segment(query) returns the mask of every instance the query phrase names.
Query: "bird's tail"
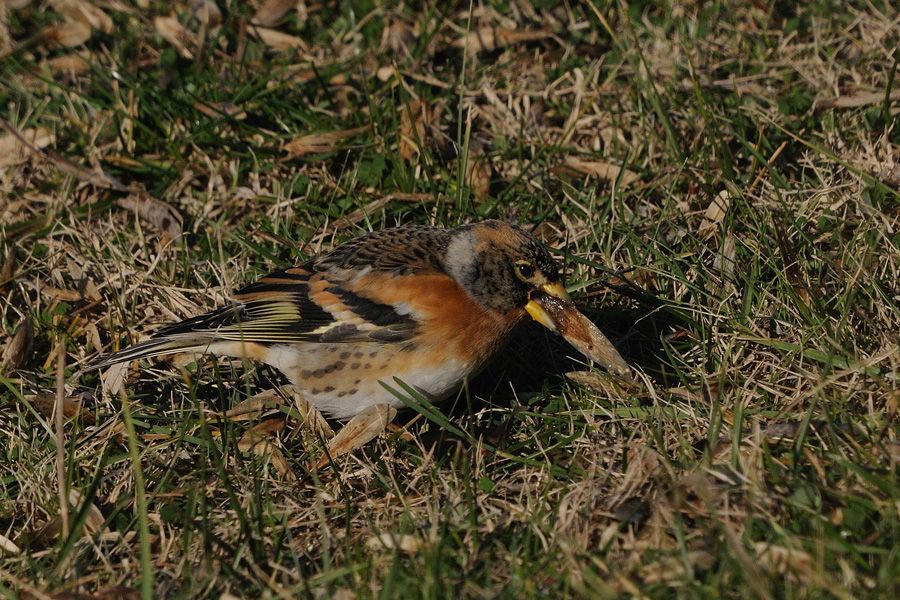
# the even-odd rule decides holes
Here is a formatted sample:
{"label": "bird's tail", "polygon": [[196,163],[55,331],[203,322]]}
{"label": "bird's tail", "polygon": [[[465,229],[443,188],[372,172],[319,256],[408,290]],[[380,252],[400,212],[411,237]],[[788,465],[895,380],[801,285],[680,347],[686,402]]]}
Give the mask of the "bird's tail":
{"label": "bird's tail", "polygon": [[154,338],[128,347],[120,351],[102,356],[85,367],[85,371],[100,369],[116,364],[144,358],[149,358],[183,352],[196,352],[201,353],[206,352],[210,345],[217,341],[214,336],[207,334],[173,334]]}

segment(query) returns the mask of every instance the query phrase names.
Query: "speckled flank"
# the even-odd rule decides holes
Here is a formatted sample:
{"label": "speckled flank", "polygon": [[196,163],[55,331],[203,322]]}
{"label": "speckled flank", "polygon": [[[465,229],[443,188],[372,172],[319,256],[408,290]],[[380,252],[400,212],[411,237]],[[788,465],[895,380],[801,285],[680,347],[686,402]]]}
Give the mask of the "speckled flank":
{"label": "speckled flank", "polygon": [[345,419],[372,405],[385,403],[400,407],[402,403],[379,383],[381,381],[396,388],[394,377],[398,377],[436,402],[455,392],[470,373],[471,366],[450,359],[437,347],[421,352],[405,352],[403,348],[367,343],[368,347],[359,346],[358,353],[374,352],[379,360],[355,371],[351,377],[324,377],[344,368],[342,360],[335,361],[333,348],[299,348],[295,346],[276,346],[265,349],[266,355],[253,358],[271,364],[285,373],[292,382],[316,408],[335,418]]}

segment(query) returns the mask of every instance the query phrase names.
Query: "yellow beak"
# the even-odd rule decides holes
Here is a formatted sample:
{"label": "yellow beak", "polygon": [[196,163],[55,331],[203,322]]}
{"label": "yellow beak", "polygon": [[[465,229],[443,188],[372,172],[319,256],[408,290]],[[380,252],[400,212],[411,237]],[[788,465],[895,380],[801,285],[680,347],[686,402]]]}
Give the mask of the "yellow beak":
{"label": "yellow beak", "polygon": [[[525,309],[534,320],[552,331],[557,331],[557,325],[545,309],[544,306],[545,302],[541,302],[535,297],[544,295],[539,293],[533,293],[528,303],[526,304]],[[560,283],[549,284],[548,282],[541,287],[541,291],[552,298],[572,303],[568,293]]]}
{"label": "yellow beak", "polygon": [[548,283],[532,293],[525,309],[534,320],[551,330],[557,332],[587,358],[603,366],[612,373],[622,377],[631,378],[629,366],[609,341],[595,325],[577,309],[563,286],[559,283],[550,284]]}

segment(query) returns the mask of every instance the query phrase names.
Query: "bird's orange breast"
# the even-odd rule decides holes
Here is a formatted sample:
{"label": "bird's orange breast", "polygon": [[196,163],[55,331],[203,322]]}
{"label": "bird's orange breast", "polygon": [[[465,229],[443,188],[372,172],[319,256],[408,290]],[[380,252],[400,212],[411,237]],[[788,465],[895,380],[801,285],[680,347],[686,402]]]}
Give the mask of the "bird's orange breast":
{"label": "bird's orange breast", "polygon": [[416,341],[419,345],[459,357],[477,367],[490,358],[502,344],[511,330],[525,315],[524,310],[500,313],[486,309],[476,301],[452,278],[441,273],[400,276],[382,273],[369,273],[355,281],[352,285],[354,292],[367,296],[376,302],[392,305],[401,311],[408,310],[413,318],[422,323]]}

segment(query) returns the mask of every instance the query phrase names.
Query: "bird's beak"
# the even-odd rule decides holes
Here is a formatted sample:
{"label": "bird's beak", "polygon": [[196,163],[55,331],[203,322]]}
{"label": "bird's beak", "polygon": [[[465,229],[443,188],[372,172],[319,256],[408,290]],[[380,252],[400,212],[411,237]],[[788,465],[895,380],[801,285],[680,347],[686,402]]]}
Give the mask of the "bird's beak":
{"label": "bird's beak", "polygon": [[532,293],[525,309],[534,320],[551,330],[557,332],[587,358],[603,366],[612,373],[621,377],[631,378],[629,366],[609,341],[592,322],[577,309],[563,286],[559,283],[547,284]]}

